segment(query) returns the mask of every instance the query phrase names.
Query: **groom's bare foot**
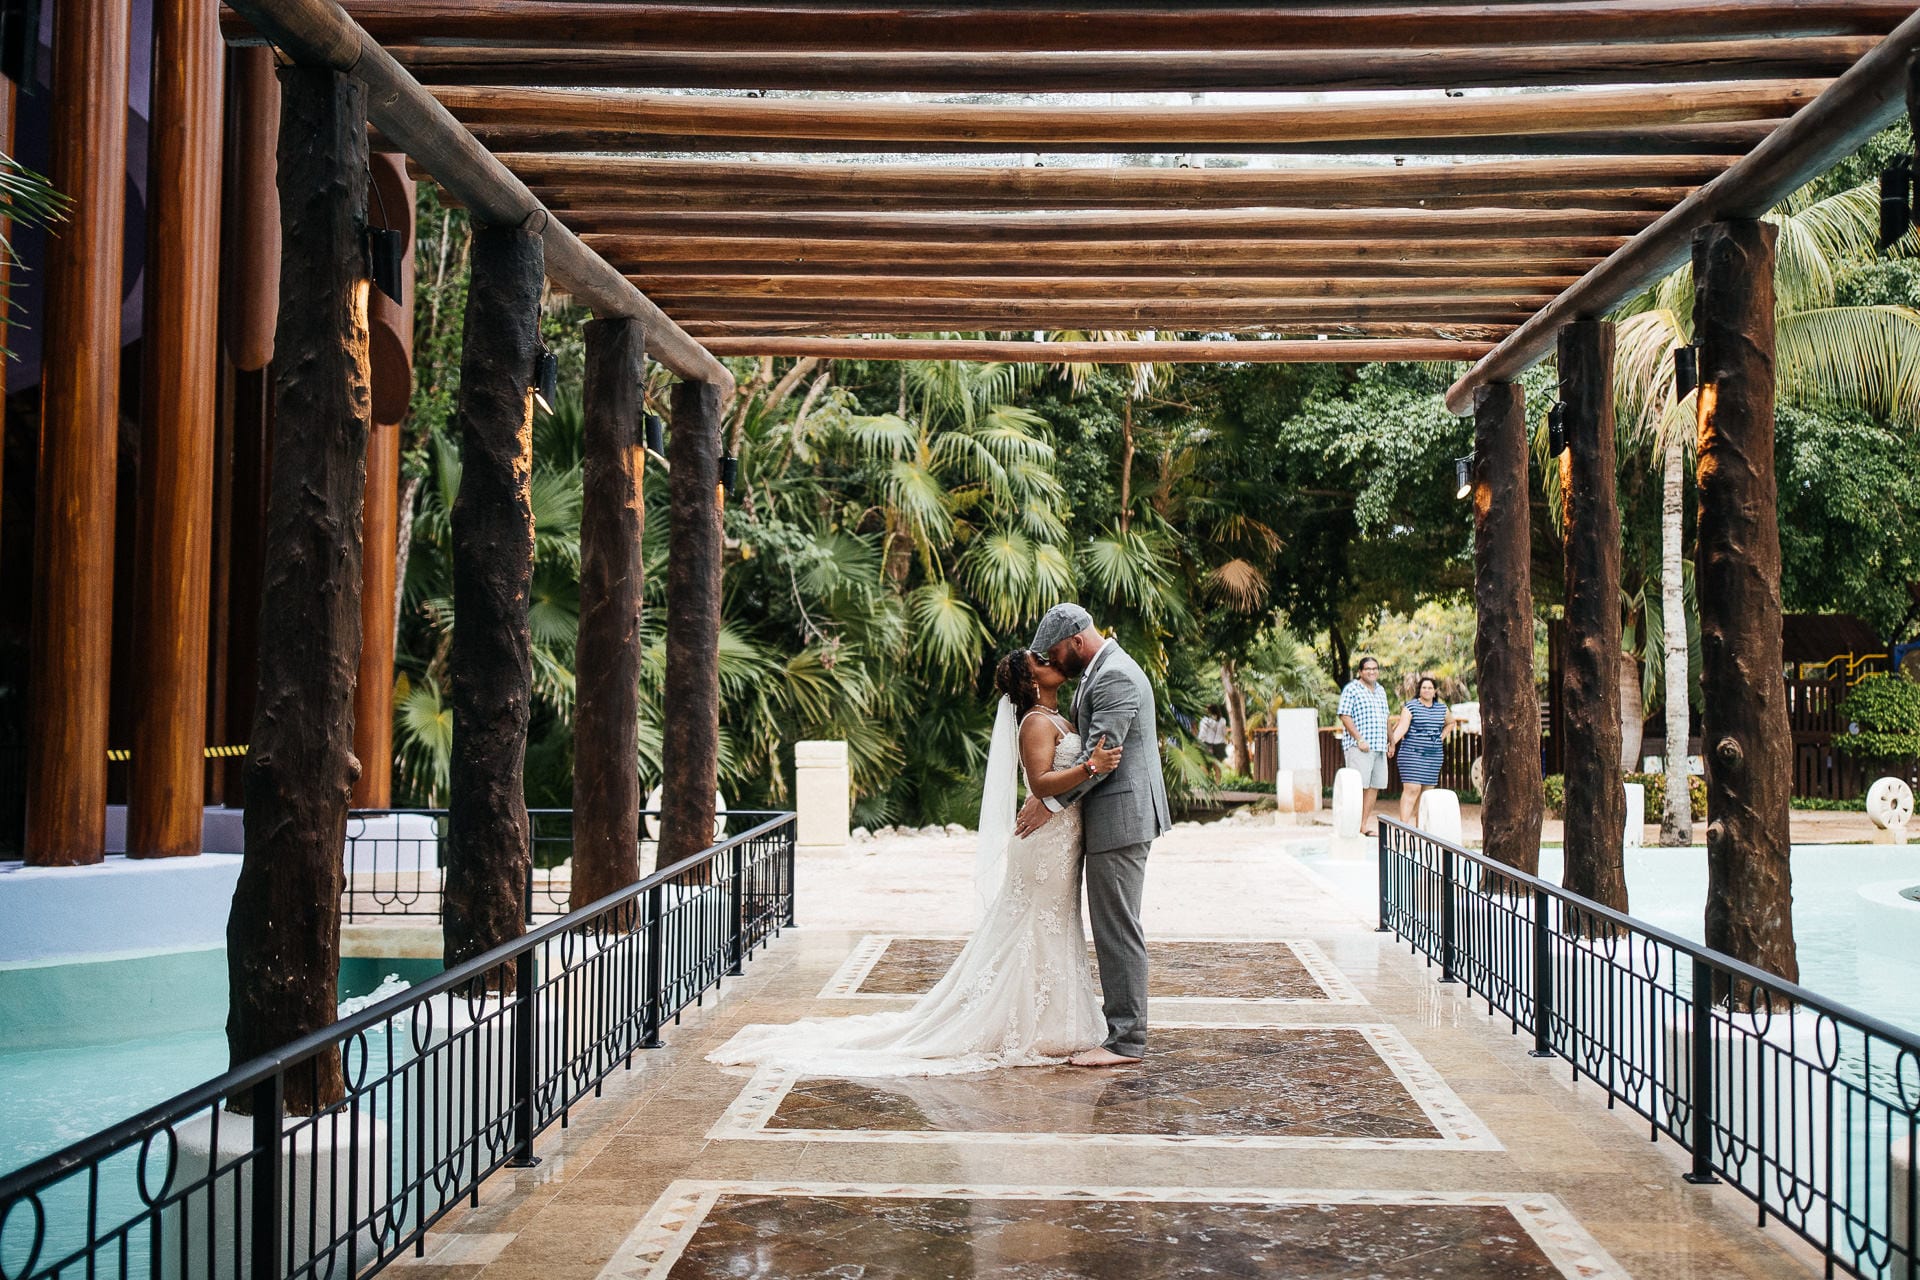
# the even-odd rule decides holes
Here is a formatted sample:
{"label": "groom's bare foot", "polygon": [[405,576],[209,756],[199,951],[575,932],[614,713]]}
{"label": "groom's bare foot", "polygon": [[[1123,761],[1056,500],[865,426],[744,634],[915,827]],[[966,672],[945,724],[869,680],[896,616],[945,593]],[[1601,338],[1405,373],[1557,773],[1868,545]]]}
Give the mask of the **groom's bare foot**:
{"label": "groom's bare foot", "polygon": [[1078,1067],[1094,1068],[1133,1064],[1141,1061],[1141,1057],[1118,1054],[1104,1047],[1097,1047],[1074,1055],[1068,1059],[1069,1064]]}

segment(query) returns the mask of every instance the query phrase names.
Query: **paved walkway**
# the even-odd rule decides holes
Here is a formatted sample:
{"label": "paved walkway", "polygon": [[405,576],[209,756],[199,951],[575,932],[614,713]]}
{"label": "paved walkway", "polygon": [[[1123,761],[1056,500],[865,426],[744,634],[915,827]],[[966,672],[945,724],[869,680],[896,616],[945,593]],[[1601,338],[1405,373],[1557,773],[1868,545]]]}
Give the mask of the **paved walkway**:
{"label": "paved walkway", "polygon": [[969,840],[897,839],[801,862],[801,922],[653,1052],[574,1112],[572,1128],[543,1138],[539,1168],[498,1175],[475,1208],[444,1221],[424,1260],[399,1266],[405,1280],[716,1280],[720,1277],[881,1278],[1264,1277],[1804,1277],[1814,1273],[1730,1191],[1685,1185],[1676,1152],[1569,1080],[1565,1065],[1529,1059],[1527,1045],[1409,958],[1313,870],[1296,833],[1268,827],[1182,828],[1161,841],[1150,865],[1147,920],[1154,958],[1152,1055],[1142,1067],[1101,1073],[1049,1068],[975,1077],[869,1082],[719,1070],[701,1056],[744,1023],[897,1007],[941,973],[971,913]]}

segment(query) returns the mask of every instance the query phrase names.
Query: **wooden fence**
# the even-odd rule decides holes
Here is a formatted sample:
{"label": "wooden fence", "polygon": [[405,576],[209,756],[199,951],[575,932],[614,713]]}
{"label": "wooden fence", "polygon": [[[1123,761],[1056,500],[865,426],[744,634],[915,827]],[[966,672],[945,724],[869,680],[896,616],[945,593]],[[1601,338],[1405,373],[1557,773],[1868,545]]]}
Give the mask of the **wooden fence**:
{"label": "wooden fence", "polygon": [[[1461,732],[1450,736],[1445,743],[1440,786],[1457,791],[1472,791],[1470,775],[1472,761],[1480,754],[1480,735]],[[1277,778],[1277,748],[1274,729],[1260,728],[1249,731],[1249,751],[1252,758],[1252,776],[1263,783],[1272,784]],[[1319,730],[1320,769],[1322,788],[1330,786],[1335,773],[1344,765],[1336,727],[1324,727]],[[1397,791],[1400,786],[1397,758],[1390,758],[1388,791]]]}

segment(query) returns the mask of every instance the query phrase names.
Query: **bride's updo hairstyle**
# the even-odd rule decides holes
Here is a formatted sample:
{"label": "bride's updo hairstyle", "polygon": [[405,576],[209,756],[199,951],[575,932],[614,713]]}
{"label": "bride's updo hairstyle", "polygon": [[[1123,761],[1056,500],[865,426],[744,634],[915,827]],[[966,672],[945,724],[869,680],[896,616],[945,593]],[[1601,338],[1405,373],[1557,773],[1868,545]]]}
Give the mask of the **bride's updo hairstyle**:
{"label": "bride's updo hairstyle", "polygon": [[1011,701],[1017,714],[1023,718],[1038,702],[1038,693],[1027,649],[1016,649],[1003,656],[996,669],[994,683],[996,689]]}

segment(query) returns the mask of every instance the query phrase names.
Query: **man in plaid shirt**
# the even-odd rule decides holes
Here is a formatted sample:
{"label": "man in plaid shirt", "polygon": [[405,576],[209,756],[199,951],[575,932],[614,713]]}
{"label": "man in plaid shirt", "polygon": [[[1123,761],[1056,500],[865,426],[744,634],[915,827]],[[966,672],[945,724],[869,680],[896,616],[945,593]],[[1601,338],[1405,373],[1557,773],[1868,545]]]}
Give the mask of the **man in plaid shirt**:
{"label": "man in plaid shirt", "polygon": [[1343,688],[1337,708],[1345,765],[1359,771],[1364,791],[1361,831],[1365,836],[1377,833],[1373,813],[1379,792],[1388,782],[1388,728],[1389,710],[1386,691],[1379,683],[1379,664],[1372,656],[1363,656],[1358,665],[1358,676]]}

